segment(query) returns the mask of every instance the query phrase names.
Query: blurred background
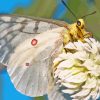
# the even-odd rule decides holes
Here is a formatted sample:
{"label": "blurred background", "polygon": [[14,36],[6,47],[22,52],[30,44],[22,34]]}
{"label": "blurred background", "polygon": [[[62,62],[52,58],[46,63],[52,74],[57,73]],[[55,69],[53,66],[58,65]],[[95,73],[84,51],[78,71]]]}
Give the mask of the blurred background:
{"label": "blurred background", "polygon": [[[21,15],[32,16],[45,18],[54,19],[62,20],[67,22],[68,23],[72,23],[76,21],[74,17],[72,15],[65,7],[61,2],[61,0],[0,0],[0,13],[3,14],[14,14]],[[86,26],[88,31],[92,32],[95,38],[96,37],[99,41],[100,39],[100,0],[65,0],[68,5],[70,8],[76,15],[79,18],[94,11],[98,12],[97,13],[93,15],[89,16],[84,19],[85,21]],[[6,69],[4,69],[4,70],[0,72],[0,100],[46,100],[46,97],[31,98],[21,94],[18,92],[16,90],[12,84],[8,75],[6,71]]]}

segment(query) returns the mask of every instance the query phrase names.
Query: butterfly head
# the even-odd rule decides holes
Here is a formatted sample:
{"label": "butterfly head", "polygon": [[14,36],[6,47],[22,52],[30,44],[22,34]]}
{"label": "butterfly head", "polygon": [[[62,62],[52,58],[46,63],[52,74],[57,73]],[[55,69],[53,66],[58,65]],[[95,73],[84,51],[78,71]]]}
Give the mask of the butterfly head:
{"label": "butterfly head", "polygon": [[83,19],[78,19],[78,21],[76,23],[76,27],[78,31],[77,32],[77,37],[78,35],[80,39],[83,40],[84,38],[88,38],[93,36],[94,35],[90,32],[87,32],[85,27],[85,23]]}
{"label": "butterfly head", "polygon": [[85,28],[85,24],[83,19],[78,19],[77,24],[76,22],[76,27],[81,30]]}

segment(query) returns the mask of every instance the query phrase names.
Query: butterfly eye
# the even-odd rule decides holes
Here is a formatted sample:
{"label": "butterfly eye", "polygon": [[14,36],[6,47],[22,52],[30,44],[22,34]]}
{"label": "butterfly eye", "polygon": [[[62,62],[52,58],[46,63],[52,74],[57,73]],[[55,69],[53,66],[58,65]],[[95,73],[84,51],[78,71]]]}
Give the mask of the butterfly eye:
{"label": "butterfly eye", "polygon": [[77,21],[77,25],[80,26],[81,26],[81,22],[79,21]]}
{"label": "butterfly eye", "polygon": [[31,42],[31,43],[34,47],[37,43],[39,41],[37,39],[33,39]]}

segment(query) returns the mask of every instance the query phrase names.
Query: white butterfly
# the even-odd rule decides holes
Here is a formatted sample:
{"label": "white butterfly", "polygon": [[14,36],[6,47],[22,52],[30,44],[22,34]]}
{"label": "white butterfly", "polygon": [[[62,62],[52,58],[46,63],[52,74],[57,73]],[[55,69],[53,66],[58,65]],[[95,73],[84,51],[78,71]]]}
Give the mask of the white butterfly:
{"label": "white butterfly", "polygon": [[[83,20],[78,20],[77,23],[70,25],[62,21],[52,20],[47,19],[33,18],[21,16],[7,15],[1,15],[0,18],[0,58],[1,68],[5,66],[7,67],[7,71],[10,77],[12,82],[17,90],[23,94],[33,97],[40,96],[44,96],[42,95],[48,94],[48,96],[49,100],[66,100],[66,99],[60,91],[58,86],[55,83],[52,76],[52,64],[53,60],[61,50],[61,47],[66,43],[70,41],[81,39],[82,39],[82,37],[86,36],[87,33],[84,28],[84,24]],[[81,32],[78,30],[81,29]]]}

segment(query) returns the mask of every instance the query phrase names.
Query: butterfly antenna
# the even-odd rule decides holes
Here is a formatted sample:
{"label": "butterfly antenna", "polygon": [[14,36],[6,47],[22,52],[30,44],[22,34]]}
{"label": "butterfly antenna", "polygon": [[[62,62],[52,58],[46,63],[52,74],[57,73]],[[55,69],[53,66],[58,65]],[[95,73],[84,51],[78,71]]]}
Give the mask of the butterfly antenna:
{"label": "butterfly antenna", "polygon": [[88,14],[81,17],[82,18],[86,17],[90,15],[92,15],[96,13],[96,11],[93,12]]}
{"label": "butterfly antenna", "polygon": [[67,4],[67,2],[66,4],[64,0],[61,0],[63,4],[71,13],[75,18],[77,21],[77,18],[75,14],[73,12],[69,7]]}

